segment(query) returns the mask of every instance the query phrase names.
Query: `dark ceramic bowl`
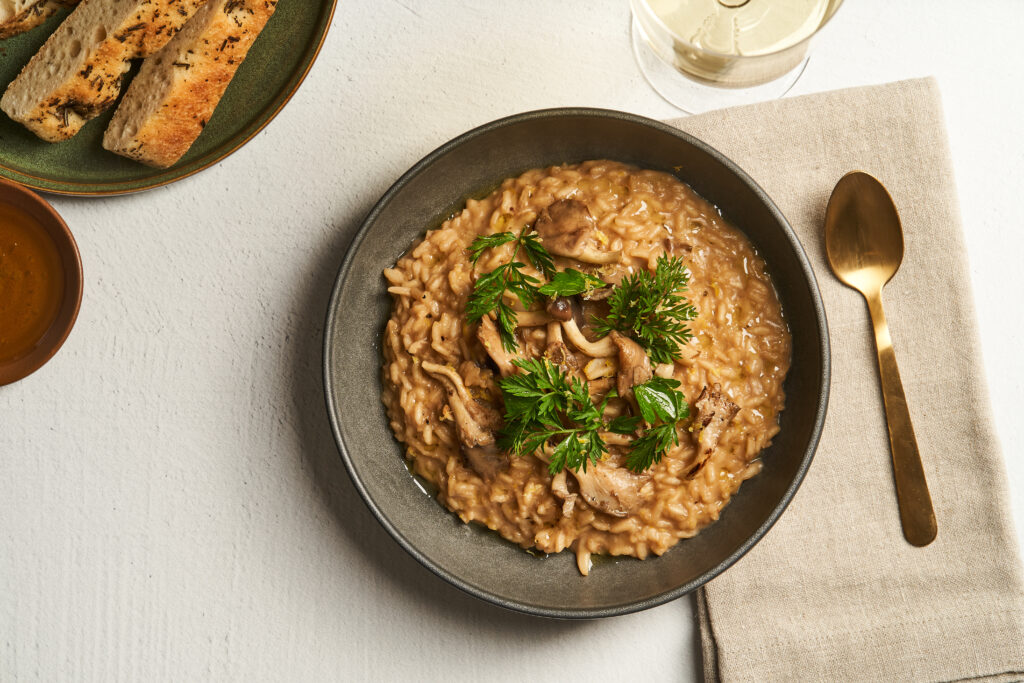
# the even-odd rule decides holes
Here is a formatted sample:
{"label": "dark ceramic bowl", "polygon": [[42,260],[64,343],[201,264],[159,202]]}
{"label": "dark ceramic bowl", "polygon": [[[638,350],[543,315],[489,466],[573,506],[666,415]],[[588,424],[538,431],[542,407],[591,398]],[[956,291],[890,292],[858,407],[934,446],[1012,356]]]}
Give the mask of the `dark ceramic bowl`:
{"label": "dark ceramic bowl", "polygon": [[[618,615],[648,608],[693,591],[732,565],[766,533],[790,502],[811,463],[826,412],[830,369],[826,321],[815,277],[793,230],[763,190],[731,161],[702,142],[658,122],[623,113],[588,109],[562,109],[524,113],[477,128],[440,147],[413,167],[392,186],[365,219],[341,265],[327,314],[324,353],[325,390],[330,420],[344,462],[366,504],[392,537],[428,569],[466,592],[506,608],[548,617],[588,618]],[[485,194],[502,180],[531,168],[606,158],[673,173],[721,209],[723,215],[747,234],[767,262],[793,333],[793,364],[785,383],[787,402],[781,417],[781,431],[763,455],[764,471],[743,485],[717,522],[658,558],[597,562],[589,577],[580,577],[571,551],[543,558],[533,556],[478,525],[465,525],[419,488],[404,465],[402,448],[392,435],[381,400],[381,335],[391,307],[381,271],[395,262],[418,236],[436,226],[471,197]]]}
{"label": "dark ceramic bowl", "polygon": [[83,271],[77,244],[70,230],[62,218],[50,204],[35,193],[16,183],[0,179],[0,204],[9,205],[31,217],[51,238],[60,257],[64,280],[64,289],[61,303],[54,320],[48,329],[30,352],[11,361],[0,361],[0,386],[19,381],[39,369],[57,353],[69,335],[76,321],[83,294]]}

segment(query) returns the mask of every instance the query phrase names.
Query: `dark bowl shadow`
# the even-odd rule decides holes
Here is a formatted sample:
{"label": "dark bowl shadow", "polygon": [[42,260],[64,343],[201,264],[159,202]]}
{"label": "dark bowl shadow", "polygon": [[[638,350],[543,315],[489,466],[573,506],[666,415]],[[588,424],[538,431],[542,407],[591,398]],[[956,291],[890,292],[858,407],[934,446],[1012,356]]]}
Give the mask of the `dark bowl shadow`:
{"label": "dark bowl shadow", "polygon": [[338,552],[354,548],[364,555],[376,572],[404,595],[403,600],[423,602],[437,618],[474,623],[498,634],[533,632],[540,639],[557,637],[580,625],[574,622],[551,620],[510,612],[471,597],[427,571],[386,534],[358,494],[339,455],[323,405],[322,375],[315,360],[320,354],[324,312],[335,282],[339,255],[345,253],[357,226],[343,224],[319,250],[300,280],[306,284],[301,300],[306,303],[298,313],[296,329],[309,330],[309,335],[294,335],[290,345],[294,392],[292,399],[293,419],[299,435],[303,455],[311,472],[314,485],[345,538]]}
{"label": "dark bowl shadow", "polygon": [[[476,637],[501,641],[526,638],[541,643],[564,637],[584,638],[594,622],[575,620],[557,620],[504,609],[471,596],[427,571],[387,534],[360,497],[339,455],[323,405],[322,373],[311,365],[320,355],[324,312],[336,279],[338,258],[347,249],[358,226],[358,220],[340,225],[320,247],[301,276],[304,287],[301,298],[305,305],[297,313],[296,329],[309,331],[309,335],[293,335],[289,346],[291,371],[293,376],[292,419],[297,431],[303,456],[320,501],[329,512],[342,538],[337,544],[338,554],[358,552],[378,578],[387,583],[404,604],[419,603],[435,623],[449,621],[461,627],[471,623]],[[684,680],[702,680],[701,659],[697,656],[692,659],[693,668]],[[695,619],[696,609],[691,596],[675,604]],[[699,652],[699,633],[694,626],[692,643],[681,643],[680,647]]]}

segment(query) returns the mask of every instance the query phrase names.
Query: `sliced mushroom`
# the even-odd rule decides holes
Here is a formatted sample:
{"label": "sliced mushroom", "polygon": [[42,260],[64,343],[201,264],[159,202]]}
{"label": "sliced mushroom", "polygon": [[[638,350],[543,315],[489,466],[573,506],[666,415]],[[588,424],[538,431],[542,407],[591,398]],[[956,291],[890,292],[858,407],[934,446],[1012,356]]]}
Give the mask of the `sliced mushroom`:
{"label": "sliced mushroom", "polygon": [[612,356],[617,353],[617,348],[610,338],[606,337],[596,341],[591,341],[585,338],[574,320],[567,320],[562,323],[563,331],[569,342],[586,355],[596,358]]}
{"label": "sliced mushroom", "polygon": [[578,494],[570,492],[568,488],[566,471],[564,470],[553,477],[551,487],[552,492],[563,501],[562,513],[564,517],[569,517],[574,509]]}
{"label": "sliced mushroom", "polygon": [[615,383],[613,377],[605,377],[593,380],[588,382],[588,392],[592,399],[598,397],[603,397],[611,390]]}
{"label": "sliced mushroom", "polygon": [[584,376],[589,380],[594,380],[605,377],[614,377],[618,371],[618,365],[614,359],[610,357],[604,358],[597,358],[588,362],[584,368]]}
{"label": "sliced mushroom", "polygon": [[581,495],[588,504],[601,511],[617,517],[624,517],[637,509],[654,492],[649,476],[636,474],[624,468],[616,467],[605,460],[595,465],[589,465],[586,471],[573,472],[579,485]]}
{"label": "sliced mushroom", "polygon": [[424,361],[421,365],[423,370],[442,383],[448,395],[448,402],[462,449],[471,467],[479,474],[487,478],[492,478],[500,471],[508,467],[508,458],[497,446],[495,433],[502,423],[501,416],[495,408],[486,402],[473,398],[464,383],[461,376],[451,367]]}
{"label": "sliced mushroom", "polygon": [[725,429],[732,421],[740,410],[739,406],[722,394],[720,384],[715,384],[710,390],[705,386],[694,405],[697,411],[696,424],[700,429],[697,439],[698,450],[697,457],[687,473],[687,478],[692,478],[708,460],[714,451]]}
{"label": "sliced mushroom", "polygon": [[492,480],[500,473],[508,469],[509,463],[508,457],[499,450],[493,451],[489,448],[473,448],[471,449],[463,448],[463,451],[472,469],[486,479]]}
{"label": "sliced mushroom", "polygon": [[630,338],[613,331],[609,337],[618,349],[619,371],[617,381],[617,389],[620,396],[632,398],[634,386],[645,383],[653,377],[652,367],[649,358],[643,348]]}
{"label": "sliced mushroom", "polygon": [[[580,495],[586,503],[597,510],[616,517],[625,517],[638,508],[653,494],[653,485],[649,475],[633,473],[606,460],[596,463],[588,463],[586,470],[570,471],[578,483]],[[552,483],[552,489],[557,495],[563,490],[568,493],[564,480],[556,480],[567,471],[563,470]],[[536,451],[535,455],[544,462],[549,462],[551,447],[546,446]]]}
{"label": "sliced mushroom", "polygon": [[630,435],[611,432],[600,432],[601,437],[607,445],[631,446],[635,437]]}
{"label": "sliced mushroom", "polygon": [[587,263],[600,264],[612,263],[621,260],[621,251],[608,251],[601,248],[609,240],[598,230],[596,222],[586,205],[581,201],[574,199],[561,199],[554,202],[542,211],[535,224],[535,230],[540,235],[545,247],[554,254],[571,258]]}
{"label": "sliced mushroom", "polygon": [[516,373],[517,369],[511,362],[523,359],[518,353],[506,351],[503,346],[496,325],[490,317],[484,317],[480,322],[477,332],[477,338],[487,353],[497,366],[501,375],[505,377]]}

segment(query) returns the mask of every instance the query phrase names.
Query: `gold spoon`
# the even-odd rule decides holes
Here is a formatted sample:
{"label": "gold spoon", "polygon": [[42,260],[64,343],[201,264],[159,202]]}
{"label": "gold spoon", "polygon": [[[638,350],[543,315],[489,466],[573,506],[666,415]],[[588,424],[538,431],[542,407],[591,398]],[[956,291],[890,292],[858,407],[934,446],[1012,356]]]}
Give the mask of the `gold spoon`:
{"label": "gold spoon", "polygon": [[825,224],[826,251],[831,268],[840,280],[863,295],[867,302],[874,329],[880,376],[891,447],[894,475],[903,533],[908,542],[916,546],[926,546],[936,538],[937,524],[881,299],[882,288],[895,274],[903,258],[904,247],[901,223],[895,206],[885,187],[868,173],[855,171],[845,175],[837,184],[828,202]]}

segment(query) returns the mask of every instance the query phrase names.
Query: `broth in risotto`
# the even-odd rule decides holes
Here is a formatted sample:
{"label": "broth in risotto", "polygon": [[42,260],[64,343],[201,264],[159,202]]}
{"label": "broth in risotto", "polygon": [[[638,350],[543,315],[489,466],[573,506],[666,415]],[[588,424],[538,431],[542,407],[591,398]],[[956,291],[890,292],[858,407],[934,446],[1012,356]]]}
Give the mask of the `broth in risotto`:
{"label": "broth in risotto", "polygon": [[522,547],[552,554],[572,548],[582,574],[589,573],[591,554],[656,556],[715,521],[744,481],[761,471],[759,455],[779,430],[777,418],[784,405],[783,382],[790,364],[790,335],[764,263],[747,239],[709,204],[674,176],[606,160],[532,170],[505,181],[486,198],[468,201],[465,208],[415,244],[385,275],[394,304],[384,337],[383,398],[392,427],[414,472],[439,487],[438,500],[464,521],[482,524]]}

